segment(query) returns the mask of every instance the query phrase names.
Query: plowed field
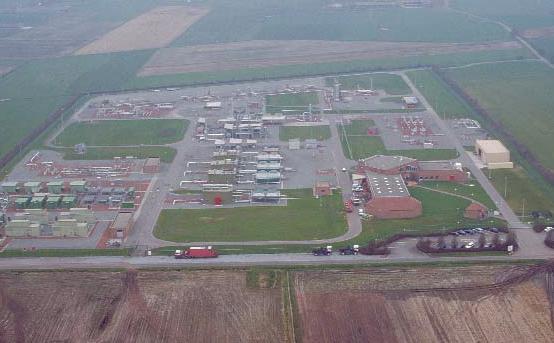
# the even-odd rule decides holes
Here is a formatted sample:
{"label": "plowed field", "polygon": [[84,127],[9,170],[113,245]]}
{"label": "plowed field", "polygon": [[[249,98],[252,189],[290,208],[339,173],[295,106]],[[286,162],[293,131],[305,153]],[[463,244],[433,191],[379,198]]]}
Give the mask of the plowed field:
{"label": "plowed field", "polygon": [[250,41],[244,42],[217,44],[208,44],[188,47],[163,49],[155,53],[139,73],[140,76],[159,75],[180,73],[262,67],[279,65],[333,62],[348,60],[376,59],[391,57],[446,54],[452,53],[482,51],[515,49],[522,47],[516,42],[506,42],[474,44],[373,42],[308,41]]}
{"label": "plowed field", "polygon": [[295,286],[303,342],[414,342],[551,342],[554,335],[551,319],[551,309],[545,283],[552,293],[552,274],[542,273],[528,278],[522,270],[506,270],[491,268],[459,268],[374,271],[350,273],[338,272],[307,272],[295,274]]}
{"label": "plowed field", "polygon": [[250,289],[246,285],[246,273],[217,271],[199,272],[141,272],[129,271],[120,273],[114,272],[96,272],[8,273],[0,274],[0,341],[5,342],[232,342],[285,342],[281,288]]}

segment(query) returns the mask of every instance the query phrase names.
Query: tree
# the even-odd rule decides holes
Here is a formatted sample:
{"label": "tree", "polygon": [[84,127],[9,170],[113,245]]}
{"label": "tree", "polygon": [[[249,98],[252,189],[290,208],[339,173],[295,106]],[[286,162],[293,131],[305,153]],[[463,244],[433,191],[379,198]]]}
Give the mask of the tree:
{"label": "tree", "polygon": [[497,233],[495,233],[492,239],[492,243],[493,247],[497,249],[501,248],[501,244],[500,235]]}
{"label": "tree", "polygon": [[517,243],[517,237],[514,231],[509,231],[506,237],[506,245],[511,245],[515,246]]}
{"label": "tree", "polygon": [[446,244],[444,236],[439,236],[439,238],[437,240],[437,247],[440,249],[444,249],[446,248]]}
{"label": "tree", "polygon": [[486,243],[486,237],[484,233],[481,233],[479,236],[478,240],[478,244],[479,248],[484,248]]}
{"label": "tree", "polygon": [[452,249],[456,249],[458,246],[458,240],[456,236],[454,236],[451,241],[450,244],[450,245]]}

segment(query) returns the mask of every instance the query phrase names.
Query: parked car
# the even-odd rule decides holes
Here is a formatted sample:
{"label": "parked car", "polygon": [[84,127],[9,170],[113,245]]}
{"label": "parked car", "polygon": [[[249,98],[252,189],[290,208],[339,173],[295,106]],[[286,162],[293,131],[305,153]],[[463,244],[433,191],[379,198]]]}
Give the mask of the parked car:
{"label": "parked car", "polygon": [[464,248],[471,249],[469,248],[473,248],[475,247],[475,243],[473,241],[469,241],[471,242],[466,243],[464,247]]}

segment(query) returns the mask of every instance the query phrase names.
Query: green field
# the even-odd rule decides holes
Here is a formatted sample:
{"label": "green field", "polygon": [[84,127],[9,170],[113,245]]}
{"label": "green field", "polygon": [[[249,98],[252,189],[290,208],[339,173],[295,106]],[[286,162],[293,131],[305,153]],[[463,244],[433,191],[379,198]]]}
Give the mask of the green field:
{"label": "green field", "polygon": [[154,234],[157,238],[176,242],[237,241],[272,240],[304,240],[332,238],[343,234],[348,229],[343,211],[342,197],[340,192],[328,197],[313,198],[311,189],[286,191],[287,195],[299,199],[289,200],[287,206],[262,206],[250,207],[182,210],[178,209],[163,210],[155,227]]}
{"label": "green field", "polygon": [[120,249],[38,249],[31,251],[30,250],[24,251],[20,249],[11,249],[0,252],[0,258],[15,257],[67,257],[90,256],[128,256],[130,253],[129,249],[122,248]]}
{"label": "green field", "polygon": [[554,11],[554,4],[552,1],[516,0],[489,0],[485,1],[479,0],[450,0],[450,6],[456,9],[460,9],[483,17],[501,21],[510,26],[517,29],[522,29],[536,27],[549,26],[553,26],[552,15],[552,11]]}
{"label": "green field", "polygon": [[425,181],[420,185],[429,188],[436,189],[441,191],[445,191],[450,193],[468,197],[487,206],[490,209],[496,209],[496,206],[485,191],[478,182],[472,181],[466,184],[450,182],[432,181]]}
{"label": "green field", "polygon": [[552,151],[552,140],[554,129],[554,114],[551,110],[554,106],[554,98],[550,92],[554,87],[554,71],[539,62],[513,62],[506,63],[483,65],[459,69],[451,69],[447,71],[447,75],[455,80],[469,95],[478,100],[479,104],[484,108],[506,128],[516,139],[530,150],[545,167],[554,169],[554,155]]}
{"label": "green field", "polygon": [[430,70],[420,70],[416,71],[409,71],[406,73],[411,80],[429,103],[442,118],[469,118],[473,117],[473,110],[453,92],[450,89],[447,85]]}
{"label": "green field", "polygon": [[162,162],[169,163],[173,161],[177,152],[174,148],[162,146],[143,146],[141,147],[125,147],[87,148],[86,154],[76,154],[72,148],[63,149],[60,151],[64,154],[63,158],[66,160],[107,160],[112,159],[115,157],[121,157],[132,156],[139,159],[144,159],[150,157],[160,157]]}
{"label": "green field", "polygon": [[82,56],[73,56],[32,61],[26,63],[9,74],[0,79],[0,97],[7,100],[0,102],[0,156],[7,152],[11,148],[25,135],[44,122],[48,115],[63,105],[76,95],[92,91],[121,89],[123,84],[129,79],[134,77],[135,72],[150,57],[151,51],[141,51],[139,52]]}
{"label": "green field", "polygon": [[189,122],[185,120],[173,119],[150,119],[148,120],[106,120],[102,121],[73,123],[62,132],[55,140],[55,144],[69,147],[79,143],[83,143],[93,146],[129,146],[145,144],[146,145],[157,145],[173,143],[182,139],[187,128]]}
{"label": "green field", "polygon": [[267,112],[273,113],[280,112],[284,110],[295,111],[299,111],[301,112],[309,110],[309,105],[316,106],[319,104],[319,98],[317,92],[305,92],[303,93],[294,93],[284,94],[270,95],[266,96],[266,106]]}
{"label": "green field", "polygon": [[297,139],[304,140],[309,139],[326,140],[330,138],[331,134],[330,127],[327,125],[321,125],[317,126],[279,126],[279,139],[282,141],[287,141],[290,139]]}
{"label": "green field", "polygon": [[289,0],[243,1],[222,0],[214,3],[211,12],[192,26],[179,38],[173,42],[174,46],[220,43],[250,40],[335,40],[358,41],[472,42],[509,39],[508,33],[495,24],[473,20],[464,15],[442,8],[407,9],[399,8],[389,8],[376,11],[360,9],[354,11],[343,9],[335,10],[328,8],[329,2],[322,0]]}
{"label": "green field", "polygon": [[330,77],[326,78],[326,82],[327,86],[332,86],[336,79],[340,84],[342,89],[348,90],[365,89],[371,89],[373,84],[373,89],[380,90],[384,90],[387,94],[394,95],[405,95],[413,93],[409,87],[399,75],[383,73],[372,73],[374,74],[355,75],[341,76],[336,78]]}
{"label": "green field", "polygon": [[344,131],[342,125],[338,125],[338,129],[344,154],[348,159],[357,160],[369,157],[375,155],[399,155],[414,158],[420,160],[444,160],[456,158],[458,155],[456,149],[426,149],[404,150],[387,150],[379,136],[367,136],[367,129],[375,124],[372,120],[354,120],[349,124],[344,126]]}
{"label": "green field", "polygon": [[531,39],[527,39],[528,42],[532,44],[535,49],[543,56],[549,60],[552,64],[554,61],[554,37],[543,37],[541,38]]}
{"label": "green field", "polygon": [[554,201],[544,193],[542,189],[537,186],[527,175],[523,169],[517,167],[513,169],[499,169],[484,172],[490,176],[493,184],[499,193],[504,196],[505,189],[507,194],[506,200],[512,209],[518,214],[522,214],[524,202],[526,215],[534,210],[538,210],[542,211],[549,210],[554,212]]}

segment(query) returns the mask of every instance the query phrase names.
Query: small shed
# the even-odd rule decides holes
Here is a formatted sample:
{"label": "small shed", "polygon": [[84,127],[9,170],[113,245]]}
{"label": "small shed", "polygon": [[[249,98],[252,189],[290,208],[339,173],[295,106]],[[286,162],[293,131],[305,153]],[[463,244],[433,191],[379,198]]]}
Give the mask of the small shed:
{"label": "small shed", "polygon": [[77,180],[79,181],[74,181],[70,182],[70,189],[72,193],[82,193],[86,191],[87,181],[81,180]]}
{"label": "small shed", "polygon": [[485,207],[479,204],[475,203],[471,203],[464,211],[464,217],[469,219],[480,220],[484,219],[487,217],[488,209]]}
{"label": "small shed", "polygon": [[48,192],[51,193],[58,194],[62,193],[64,184],[63,181],[53,181],[47,183]]}
{"label": "small shed", "polygon": [[3,192],[10,193],[17,193],[19,190],[18,186],[18,182],[3,182],[1,186]]}
{"label": "small shed", "polygon": [[321,196],[325,196],[332,195],[332,191],[330,183],[327,181],[319,181],[315,183],[314,191],[314,195],[318,197]]}
{"label": "small shed", "polygon": [[31,181],[29,182],[24,183],[23,187],[24,187],[26,193],[35,193],[40,192],[41,186],[41,182]]}

